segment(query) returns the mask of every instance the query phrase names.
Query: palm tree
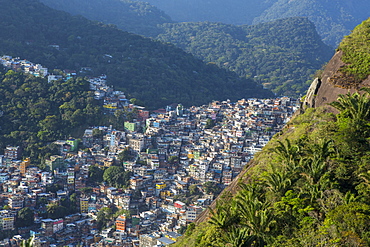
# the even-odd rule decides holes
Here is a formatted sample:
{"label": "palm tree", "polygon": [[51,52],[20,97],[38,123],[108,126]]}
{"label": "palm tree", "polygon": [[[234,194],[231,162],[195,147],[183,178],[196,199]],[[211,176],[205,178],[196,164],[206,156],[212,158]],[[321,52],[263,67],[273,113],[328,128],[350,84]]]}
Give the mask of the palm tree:
{"label": "palm tree", "polygon": [[229,204],[224,203],[222,204],[217,201],[216,202],[216,206],[215,210],[209,208],[211,216],[209,223],[226,232],[228,232],[230,227],[231,227],[239,222],[239,215],[237,214],[235,201],[233,201]]}
{"label": "palm tree", "polygon": [[287,169],[290,170],[293,166],[293,171],[297,165],[298,159],[299,161],[300,151],[300,147],[297,145],[292,145],[289,140],[290,139],[285,139],[286,144],[280,141],[276,141],[278,142],[278,146],[273,149],[275,153],[277,153],[284,164],[287,165]]}
{"label": "palm tree", "polygon": [[315,157],[307,158],[303,163],[302,171],[301,175],[303,175],[311,185],[316,184],[317,184],[322,176],[326,171],[327,166],[326,162],[322,160],[319,156],[313,156]]}
{"label": "palm tree", "polygon": [[329,157],[335,153],[333,142],[332,140],[327,140],[323,139],[325,140],[321,140],[319,144],[314,144],[310,146],[308,150],[308,154],[316,159],[323,161],[326,161],[328,157]]}
{"label": "palm tree", "polygon": [[349,117],[355,123],[355,127],[360,127],[364,120],[369,119],[370,113],[370,104],[369,89],[367,88],[361,89],[366,92],[362,95],[357,92],[352,94],[349,92],[345,95],[339,94],[337,101],[328,104],[340,111],[345,117]]}
{"label": "palm tree", "polygon": [[255,236],[255,238],[253,246],[264,246],[270,240],[271,236],[270,232],[272,227],[275,223],[274,216],[273,212],[270,207],[270,203],[266,202],[262,202],[257,196],[253,190],[249,190],[241,192],[236,196],[236,200],[239,210],[241,221],[241,225],[245,227],[249,230],[250,236]]}
{"label": "palm tree", "polygon": [[34,236],[33,236],[27,240],[23,240],[20,245],[20,247],[30,247],[34,246]]}
{"label": "palm tree", "polygon": [[265,184],[269,190],[276,194],[280,193],[282,196],[288,190],[292,183],[290,179],[288,177],[286,172],[279,172],[275,171],[273,172],[268,174],[263,177]]}
{"label": "palm tree", "polygon": [[230,231],[226,234],[225,233],[223,239],[226,243],[225,246],[232,247],[249,247],[254,245],[251,245],[255,242],[256,238],[255,236],[251,235],[250,236],[247,228],[239,227],[232,227]]}

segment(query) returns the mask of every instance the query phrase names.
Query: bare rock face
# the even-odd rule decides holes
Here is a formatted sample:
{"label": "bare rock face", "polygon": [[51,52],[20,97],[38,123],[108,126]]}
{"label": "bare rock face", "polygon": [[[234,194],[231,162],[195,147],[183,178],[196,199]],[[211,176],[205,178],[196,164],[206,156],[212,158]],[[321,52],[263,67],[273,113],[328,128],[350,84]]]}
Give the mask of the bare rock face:
{"label": "bare rock face", "polygon": [[306,108],[310,108],[315,107],[315,99],[319,89],[321,85],[321,79],[317,78],[312,82],[312,83],[308,90],[304,101],[302,106],[300,107]]}
{"label": "bare rock face", "polygon": [[315,97],[309,96],[310,90],[306,96],[307,102],[305,100],[304,104],[308,107],[312,107],[327,106],[329,110],[335,112],[335,110],[327,104],[337,100],[339,94],[345,94],[349,92],[353,93],[360,90],[363,87],[370,87],[370,78],[365,79],[367,80],[357,82],[353,81],[353,78],[343,76],[340,72],[340,68],[345,65],[341,59],[342,55],[342,51],[338,51],[329,62],[325,67],[321,77],[321,84],[319,85],[314,81],[310,88],[313,87],[312,90],[316,89]]}

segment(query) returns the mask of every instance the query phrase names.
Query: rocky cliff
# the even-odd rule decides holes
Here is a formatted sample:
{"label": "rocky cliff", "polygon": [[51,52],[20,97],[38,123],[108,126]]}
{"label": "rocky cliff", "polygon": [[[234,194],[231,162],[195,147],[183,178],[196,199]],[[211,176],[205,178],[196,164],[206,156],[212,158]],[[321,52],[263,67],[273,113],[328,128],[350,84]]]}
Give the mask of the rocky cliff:
{"label": "rocky cliff", "polygon": [[370,87],[370,79],[369,77],[364,80],[353,83],[353,78],[348,77],[343,75],[340,70],[345,64],[342,60],[343,51],[339,50],[335,54],[329,62],[325,67],[320,78],[316,78],[311,85],[309,89],[303,104],[304,107],[312,107],[327,106],[331,111],[335,111],[333,108],[328,106],[328,104],[336,100],[339,94],[345,94],[349,92],[353,93],[360,90],[363,87]]}

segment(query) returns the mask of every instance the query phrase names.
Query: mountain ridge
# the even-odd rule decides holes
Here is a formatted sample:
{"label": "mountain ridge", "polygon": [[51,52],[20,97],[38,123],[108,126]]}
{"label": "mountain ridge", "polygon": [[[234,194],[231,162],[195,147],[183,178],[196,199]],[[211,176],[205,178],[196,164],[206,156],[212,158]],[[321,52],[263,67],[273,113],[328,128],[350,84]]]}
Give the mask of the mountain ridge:
{"label": "mountain ridge", "polygon": [[211,22],[193,23],[184,23],[164,24],[159,27],[163,30],[156,38],[164,42],[169,42],[202,59],[207,62],[215,63],[219,66],[235,72],[243,77],[252,78],[274,92],[278,95],[297,96],[304,93],[308,86],[306,82],[314,72],[330,59],[332,52],[331,48],[322,42],[313,25],[307,18],[296,17],[277,20],[277,21],[250,26],[237,26]]}
{"label": "mountain ridge", "polygon": [[361,23],[362,20],[368,17],[368,13],[366,11],[370,6],[368,1],[362,0],[357,1],[349,0],[343,1],[337,0],[333,1],[325,0],[306,0],[300,1],[278,0],[258,17],[254,18],[253,23],[255,24],[288,17],[303,16],[308,17],[315,25],[324,42],[335,48],[346,34],[347,36],[355,26]]}
{"label": "mountain ridge", "polygon": [[[187,105],[199,105],[207,103],[213,100],[235,99],[250,97],[265,97],[272,94],[252,81],[240,79],[236,74],[217,67],[211,64],[207,64],[176,47],[133,34],[122,31],[111,25],[89,21],[81,16],[72,16],[64,12],[54,10],[34,0],[30,1],[20,0],[13,1],[1,0],[2,6],[0,10],[0,35],[0,52],[7,55],[25,58],[44,65],[50,69],[67,69],[79,71],[81,67],[89,67],[94,75],[106,74],[108,78],[108,83],[123,91],[131,98],[137,98],[152,108],[158,108],[175,102]],[[21,21],[18,16],[24,16]],[[57,45],[57,49],[50,45]]]}

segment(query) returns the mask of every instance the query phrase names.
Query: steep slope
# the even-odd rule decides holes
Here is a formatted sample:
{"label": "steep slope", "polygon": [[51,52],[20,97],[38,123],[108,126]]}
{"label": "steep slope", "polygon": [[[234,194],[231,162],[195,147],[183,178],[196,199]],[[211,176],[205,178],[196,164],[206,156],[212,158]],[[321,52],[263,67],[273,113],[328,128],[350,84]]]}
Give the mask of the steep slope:
{"label": "steep slope", "polygon": [[172,43],[207,62],[211,62],[235,72],[241,76],[254,79],[279,95],[297,96],[304,93],[308,86],[307,81],[313,73],[329,60],[333,53],[332,49],[322,42],[313,25],[307,18],[288,18],[273,22],[250,26],[236,26],[218,23],[187,23],[165,24],[161,26],[163,32],[156,38],[162,41]]}
{"label": "steep slope", "polygon": [[370,7],[370,2],[366,0],[292,0],[279,0],[259,16],[254,19],[253,23],[267,22],[282,18],[290,17],[303,16],[308,17],[311,21],[315,23],[318,32],[323,38],[324,42],[334,47],[336,47],[344,36],[348,34],[358,24],[369,16],[368,10]]}
{"label": "steep slope", "polygon": [[[296,116],[252,161],[227,190],[223,192],[206,212],[198,219],[197,226],[191,225],[185,233],[185,237],[178,241],[175,246],[319,246],[370,246],[370,227],[367,223],[370,219],[370,153],[370,89],[364,89],[360,92],[348,93],[348,90],[356,91],[363,86],[368,86],[370,47],[370,19],[355,28],[351,35],[345,38],[339,47],[339,50],[323,71],[322,83],[316,83],[319,97],[337,98],[329,107],[326,103],[316,103],[314,108],[306,108],[304,113]],[[322,86],[331,86],[331,90],[321,91]],[[343,90],[346,94],[338,95],[337,89]],[[337,114],[331,113],[334,108]]]}
{"label": "steep slope", "polygon": [[183,22],[196,22],[203,21],[220,22],[239,25],[242,24],[251,24],[253,18],[259,16],[262,12],[278,0],[264,0],[260,1],[256,0],[250,0],[246,1],[240,0],[231,0],[227,1],[221,0],[190,0],[184,1],[162,0],[148,0],[149,3],[163,10],[170,15],[173,20]]}
{"label": "steep slope", "polygon": [[235,99],[249,97],[264,97],[272,94],[263,89],[250,80],[242,80],[234,73],[221,69],[211,64],[207,65],[182,50],[171,45],[165,45],[140,36],[127,33],[110,26],[92,22],[80,16],[74,17],[66,13],[54,10],[34,0],[1,0],[0,17],[0,53],[24,58],[42,64],[50,69],[73,69],[80,72],[81,67],[88,67],[94,75],[107,74],[109,82],[125,92],[131,97],[138,98],[151,108],[160,107],[175,102],[181,102],[186,105],[195,105],[207,103],[214,99]]}
{"label": "steep slope", "polygon": [[351,35],[345,37],[339,46],[337,52],[329,62],[321,74],[319,79],[321,82],[316,89],[317,92],[315,97],[306,102],[307,105],[324,106],[331,102],[335,101],[338,94],[346,94],[348,91],[353,93],[364,87],[370,87],[370,81],[369,77],[370,73],[370,58],[369,49],[370,45],[368,41],[370,38],[370,19],[368,19],[354,29]]}
{"label": "steep slope", "polygon": [[171,18],[162,11],[151,5],[145,2],[126,0],[65,0],[61,1],[49,0],[39,0],[42,2],[52,8],[65,11],[75,15],[81,15],[87,18],[87,19],[99,21],[104,23],[117,25],[117,27],[125,31],[147,36],[152,36],[157,34],[157,25],[160,24],[172,22]]}

